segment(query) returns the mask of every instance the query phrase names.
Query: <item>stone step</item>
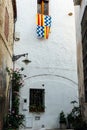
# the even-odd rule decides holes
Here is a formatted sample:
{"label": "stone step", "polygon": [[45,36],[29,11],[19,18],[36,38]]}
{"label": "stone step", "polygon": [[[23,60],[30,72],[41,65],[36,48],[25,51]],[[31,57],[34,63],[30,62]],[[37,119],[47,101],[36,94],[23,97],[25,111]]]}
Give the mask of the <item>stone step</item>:
{"label": "stone step", "polygon": [[[73,129],[65,129],[61,128],[63,129],[57,128],[53,128],[55,129],[45,129],[48,130],[75,130]],[[20,129],[18,130],[32,130],[34,129],[26,128],[22,128]]]}
{"label": "stone step", "polygon": [[61,128],[63,129],[57,128],[55,129],[45,129],[48,130],[75,130],[73,129],[65,129]]}

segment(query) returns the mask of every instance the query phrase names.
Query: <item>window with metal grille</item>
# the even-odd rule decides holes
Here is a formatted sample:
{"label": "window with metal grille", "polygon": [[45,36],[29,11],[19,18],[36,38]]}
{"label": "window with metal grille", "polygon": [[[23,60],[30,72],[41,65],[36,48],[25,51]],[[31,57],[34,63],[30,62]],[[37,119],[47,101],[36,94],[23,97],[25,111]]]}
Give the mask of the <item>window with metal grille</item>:
{"label": "window with metal grille", "polygon": [[45,110],[45,98],[44,91],[46,90],[42,89],[30,89],[30,95],[29,102],[30,100],[29,107],[29,111],[32,112],[44,112]]}
{"label": "window with metal grille", "polygon": [[37,0],[37,13],[48,15],[49,15],[49,0]]}

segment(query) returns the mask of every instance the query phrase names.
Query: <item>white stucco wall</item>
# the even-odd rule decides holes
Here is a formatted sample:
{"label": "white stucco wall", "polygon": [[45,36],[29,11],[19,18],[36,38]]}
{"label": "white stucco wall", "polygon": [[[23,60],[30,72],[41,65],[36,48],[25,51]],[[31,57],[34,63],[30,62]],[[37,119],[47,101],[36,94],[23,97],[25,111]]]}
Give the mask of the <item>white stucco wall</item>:
{"label": "white stucco wall", "polygon": [[[29,58],[32,62],[28,65],[23,65],[25,64],[21,62],[23,58],[23,57],[16,61],[15,66],[21,67],[22,65],[25,69],[23,73],[27,75],[27,79],[25,81],[25,86],[21,89],[20,108],[20,112],[25,114],[28,120],[28,125],[32,126],[32,129],[36,129],[41,128],[42,124],[44,124],[47,129],[55,128],[59,127],[59,114],[63,109],[66,114],[71,110],[72,106],[70,103],[73,100],[78,100],[77,70],[75,69],[77,68],[76,61],[76,47],[75,32],[74,11],[73,0],[50,0],[49,11],[49,13],[52,17],[52,23],[51,32],[49,36],[48,40],[44,39],[38,39],[36,36],[36,23],[35,18],[36,20],[37,6],[37,0],[32,0],[34,1],[28,0],[17,0],[17,13],[18,11],[16,26],[16,32],[20,32],[20,41],[16,42],[14,46],[15,50],[14,52],[17,56],[17,54],[29,53]],[[41,114],[33,113],[29,113],[29,88],[44,88],[45,90],[45,112]],[[26,104],[27,111],[23,111],[22,107],[23,103],[23,98],[27,98],[27,106]],[[35,116],[40,116],[40,120],[35,120]],[[70,11],[74,14],[71,16],[67,15]],[[44,84],[44,87],[41,85]]]}

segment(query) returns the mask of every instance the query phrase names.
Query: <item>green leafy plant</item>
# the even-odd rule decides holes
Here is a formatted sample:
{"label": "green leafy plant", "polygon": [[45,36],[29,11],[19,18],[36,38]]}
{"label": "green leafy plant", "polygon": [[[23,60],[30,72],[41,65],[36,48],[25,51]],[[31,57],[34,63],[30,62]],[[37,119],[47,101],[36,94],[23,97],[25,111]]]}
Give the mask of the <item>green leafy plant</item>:
{"label": "green leafy plant", "polygon": [[73,104],[73,108],[71,112],[67,115],[67,118],[69,126],[69,128],[71,123],[71,125],[74,129],[75,130],[85,130],[85,127],[87,130],[87,126],[86,123],[83,119],[81,113],[81,107],[79,106],[74,105],[78,102],[75,101],[72,101],[71,104]]}
{"label": "green leafy plant", "polygon": [[24,85],[23,76],[21,73],[22,70],[23,72],[23,68],[14,70],[10,69],[10,71],[7,67],[7,71],[11,79],[12,83],[12,107],[11,111],[9,111],[5,121],[5,127],[9,129],[10,128],[15,128],[15,129],[19,128],[20,125],[23,125],[24,117],[24,115],[19,113],[19,109],[20,99],[19,92],[21,87]]}
{"label": "green leafy plant", "polygon": [[38,106],[34,105],[30,105],[29,110],[31,112],[44,112],[45,108],[45,106],[40,105]]}
{"label": "green leafy plant", "polygon": [[66,124],[66,119],[65,115],[63,111],[61,111],[60,114],[59,118],[59,122],[62,123]]}
{"label": "green leafy plant", "polygon": [[65,129],[66,127],[66,119],[65,115],[63,111],[61,111],[59,117],[60,129]]}

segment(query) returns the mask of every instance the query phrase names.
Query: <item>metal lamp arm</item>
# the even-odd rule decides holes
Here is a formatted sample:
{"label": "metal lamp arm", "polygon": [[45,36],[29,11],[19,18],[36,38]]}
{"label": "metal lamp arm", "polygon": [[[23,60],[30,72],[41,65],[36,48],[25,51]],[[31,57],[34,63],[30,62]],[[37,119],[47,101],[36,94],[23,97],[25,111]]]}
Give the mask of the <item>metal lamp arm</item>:
{"label": "metal lamp arm", "polygon": [[27,53],[24,54],[16,55],[17,56],[13,55],[12,60],[12,61],[16,61],[17,60],[21,57],[24,56],[24,57],[29,54]]}

